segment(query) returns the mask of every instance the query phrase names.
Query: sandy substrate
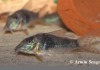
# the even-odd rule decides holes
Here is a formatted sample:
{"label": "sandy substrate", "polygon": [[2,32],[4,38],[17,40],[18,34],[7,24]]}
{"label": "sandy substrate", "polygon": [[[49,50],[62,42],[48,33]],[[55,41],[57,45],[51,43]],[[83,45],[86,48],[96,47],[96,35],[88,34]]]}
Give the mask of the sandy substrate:
{"label": "sandy substrate", "polygon": [[[37,65],[42,66],[63,66],[72,65],[70,66],[77,65],[75,66],[80,65],[86,65],[84,66],[93,65],[100,65],[100,55],[98,54],[89,53],[85,52],[68,52],[66,51],[65,53],[61,54],[54,54],[50,56],[44,56],[43,58],[43,62],[41,62],[34,57],[34,56],[18,55],[14,52],[15,47],[25,38],[32,35],[39,33],[42,33],[40,32],[45,33],[51,32],[54,31],[63,29],[59,27],[54,25],[55,26],[39,26],[37,25],[34,29],[30,31],[30,35],[26,36],[28,35],[26,35],[22,32],[17,32],[13,34],[4,34],[3,29],[3,25],[0,25],[0,66],[6,66],[10,65],[10,66],[14,65],[12,66],[28,65],[37,66]],[[62,36],[64,36],[72,38],[77,38],[77,36],[72,33],[70,33],[66,31],[65,35]],[[78,65],[77,61],[81,61],[83,63],[79,63]],[[58,33],[63,33],[63,30],[60,32]],[[63,35],[61,34],[55,34],[58,35]],[[91,62],[88,61],[95,61],[90,63]],[[54,33],[56,32],[52,32]]]}

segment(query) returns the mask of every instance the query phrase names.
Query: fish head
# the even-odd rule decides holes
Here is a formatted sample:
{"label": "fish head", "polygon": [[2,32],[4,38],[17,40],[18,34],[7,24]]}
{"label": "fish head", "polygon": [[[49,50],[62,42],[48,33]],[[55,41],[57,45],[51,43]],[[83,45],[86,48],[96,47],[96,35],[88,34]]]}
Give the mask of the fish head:
{"label": "fish head", "polygon": [[17,46],[16,47],[15,52],[18,53],[31,54],[39,54],[40,43],[38,42],[34,39],[30,37],[30,38],[25,39]]}
{"label": "fish head", "polygon": [[17,17],[15,17],[9,16],[7,20],[6,24],[4,28],[5,31],[8,31],[17,30],[17,29],[21,22],[21,21],[22,20]]}

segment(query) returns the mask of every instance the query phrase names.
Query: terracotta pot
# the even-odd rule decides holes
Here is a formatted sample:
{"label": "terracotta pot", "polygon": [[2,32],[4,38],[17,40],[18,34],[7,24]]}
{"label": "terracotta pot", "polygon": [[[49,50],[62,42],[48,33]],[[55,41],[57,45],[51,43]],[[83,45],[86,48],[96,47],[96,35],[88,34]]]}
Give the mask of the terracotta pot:
{"label": "terracotta pot", "polygon": [[92,32],[96,30],[99,30],[100,28],[100,0],[58,0],[58,12],[65,25],[78,35],[83,36],[87,34],[88,33]]}

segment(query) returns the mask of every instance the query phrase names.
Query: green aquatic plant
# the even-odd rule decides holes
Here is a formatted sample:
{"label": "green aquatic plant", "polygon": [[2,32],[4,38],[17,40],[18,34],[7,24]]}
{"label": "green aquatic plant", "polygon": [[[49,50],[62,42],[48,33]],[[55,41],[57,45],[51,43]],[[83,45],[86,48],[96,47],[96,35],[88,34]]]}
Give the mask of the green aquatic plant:
{"label": "green aquatic plant", "polygon": [[54,0],[54,3],[58,3],[58,0]]}

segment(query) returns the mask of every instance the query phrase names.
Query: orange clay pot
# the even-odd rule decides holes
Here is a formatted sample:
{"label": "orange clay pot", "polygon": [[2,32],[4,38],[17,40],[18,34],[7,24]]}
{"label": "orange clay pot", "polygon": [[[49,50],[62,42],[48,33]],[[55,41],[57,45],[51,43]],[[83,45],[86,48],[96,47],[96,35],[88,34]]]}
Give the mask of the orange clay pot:
{"label": "orange clay pot", "polygon": [[58,0],[58,12],[65,25],[78,35],[81,36],[83,36],[87,34],[88,33],[95,31],[95,30],[99,30],[100,28],[100,0]]}

